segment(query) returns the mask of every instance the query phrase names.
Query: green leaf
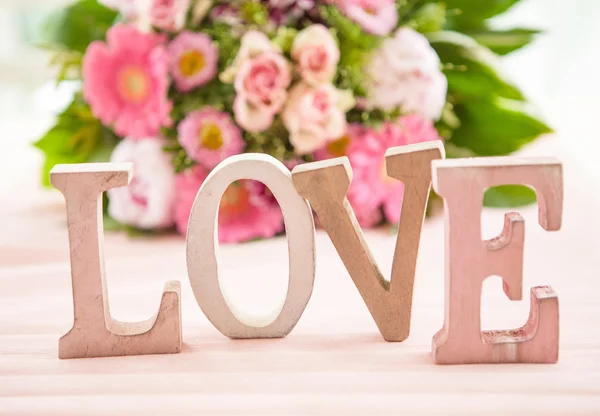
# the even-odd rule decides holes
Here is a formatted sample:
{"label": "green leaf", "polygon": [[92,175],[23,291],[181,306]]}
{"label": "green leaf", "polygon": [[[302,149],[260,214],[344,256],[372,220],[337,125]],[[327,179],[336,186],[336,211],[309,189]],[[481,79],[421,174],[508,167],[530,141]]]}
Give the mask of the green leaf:
{"label": "green leaf", "polygon": [[449,16],[448,23],[448,27],[456,30],[460,29],[479,28],[485,20],[505,12],[520,0],[444,0]]}
{"label": "green leaf", "polygon": [[460,127],[453,132],[452,143],[457,146],[468,148],[478,155],[486,156],[510,154],[543,134],[553,131],[531,112],[525,103],[518,101],[497,98],[491,101],[483,100],[475,100],[463,102],[454,106],[455,113],[461,121]]}
{"label": "green leaf", "polygon": [[54,165],[68,163],[81,163],[93,161],[107,161],[110,154],[118,142],[118,137],[102,125],[99,120],[93,117],[89,108],[80,95],[77,95],[71,104],[58,116],[56,124],[45,135],[33,144],[44,153],[45,158],[42,173],[42,183],[46,186],[50,186],[49,179],[49,172]]}
{"label": "green leaf", "polygon": [[347,89],[352,90],[355,96],[364,96],[366,93],[363,83],[364,79],[364,66],[369,59],[371,52],[377,48],[381,43],[383,38],[365,33],[363,29],[356,23],[344,16],[336,7],[330,6],[324,6],[320,8],[321,16],[326,24],[337,39],[340,50],[340,60],[338,64],[338,70],[335,82],[335,86],[341,89]]}
{"label": "green leaf", "polygon": [[484,197],[484,205],[488,207],[496,207],[509,208],[529,205],[536,202],[536,195],[534,190],[526,186],[518,185],[505,185],[491,188],[486,191]]}
{"label": "green leaf", "polygon": [[222,72],[232,64],[239,50],[241,42],[238,34],[226,23],[210,22],[211,23],[206,23],[196,30],[204,33],[212,37],[214,43],[218,45],[219,53],[219,59],[218,70],[220,74]]}
{"label": "green leaf", "polygon": [[291,50],[294,39],[298,32],[297,30],[293,28],[283,27],[279,27],[276,32],[275,36],[272,40],[273,43],[280,47],[284,54],[289,55]]}
{"label": "green leaf", "polygon": [[44,43],[57,46],[63,49],[84,53],[91,42],[98,40],[104,40],[108,29],[114,22],[118,14],[114,11],[100,4],[95,0],[81,0],[58,12],[52,15],[44,27],[42,35]]}
{"label": "green leaf", "polygon": [[480,45],[473,39],[461,33],[446,31],[427,34],[429,41],[438,54],[443,64],[444,73],[448,80],[449,91],[460,98],[465,96],[472,97],[488,97],[499,96],[523,101],[523,96],[519,89],[502,73],[498,57],[485,47]]}
{"label": "green leaf", "polygon": [[417,10],[417,11],[408,23],[412,28],[421,33],[441,31],[444,26],[446,17],[446,9],[444,3],[431,3],[425,5]]}
{"label": "green leaf", "polygon": [[255,1],[245,1],[242,5],[240,10],[242,18],[249,24],[253,24],[259,26],[264,26],[268,23],[269,15],[266,5]]}
{"label": "green leaf", "polygon": [[127,227],[120,223],[119,222],[109,215],[105,213],[103,216],[103,228],[104,230],[115,231],[125,230],[126,228]]}
{"label": "green leaf", "polygon": [[520,28],[516,28],[508,30],[493,30],[487,29],[468,33],[471,37],[494,52],[501,55],[505,55],[523,47],[531,42],[536,34],[540,33],[539,30]]}

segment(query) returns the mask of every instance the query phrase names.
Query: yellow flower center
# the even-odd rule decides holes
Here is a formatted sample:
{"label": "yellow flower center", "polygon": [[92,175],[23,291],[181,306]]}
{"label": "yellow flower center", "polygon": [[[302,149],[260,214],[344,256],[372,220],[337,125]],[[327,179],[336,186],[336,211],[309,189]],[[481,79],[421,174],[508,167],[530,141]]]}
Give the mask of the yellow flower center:
{"label": "yellow flower center", "polygon": [[347,134],[338,139],[331,142],[326,147],[329,153],[334,156],[337,157],[345,156],[348,147],[350,143],[350,138]]}
{"label": "yellow flower center", "polygon": [[200,52],[196,51],[188,51],[182,55],[179,61],[179,66],[181,73],[187,77],[193,76],[202,70],[205,66],[205,61],[204,57]]}
{"label": "yellow flower center", "polygon": [[149,92],[149,80],[147,74],[140,68],[131,66],[125,68],[120,71],[117,77],[118,91],[123,98],[134,103],[138,103],[144,100],[147,96]]}
{"label": "yellow flower center", "polygon": [[200,141],[202,146],[210,150],[216,150],[220,148],[223,144],[223,138],[221,130],[218,126],[212,123],[210,123],[205,125],[200,129],[199,134]]}

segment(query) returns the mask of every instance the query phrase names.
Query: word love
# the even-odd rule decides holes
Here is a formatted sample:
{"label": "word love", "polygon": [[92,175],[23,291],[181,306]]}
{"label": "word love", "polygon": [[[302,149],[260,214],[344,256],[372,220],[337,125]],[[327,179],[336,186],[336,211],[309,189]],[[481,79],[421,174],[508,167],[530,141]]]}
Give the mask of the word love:
{"label": "word love", "polygon": [[[404,197],[390,282],[384,278],[369,249],[346,196],[352,179],[352,170],[346,157],[296,166],[291,174],[284,165],[269,156],[258,154],[238,155],[225,160],[211,172],[199,191],[190,215],[186,247],[188,274],[197,303],[215,327],[229,338],[273,338],[286,336],[298,322],[311,296],[315,274],[314,226],[312,210],[317,214],[368,308],[384,339],[388,341],[404,341],[409,335],[415,270],[422,225],[431,186],[445,201],[446,243],[445,316],[443,328],[433,337],[432,356],[437,364],[493,363],[552,363],[558,360],[558,298],[550,287],[531,288],[531,315],[523,327],[515,330],[480,331],[481,283],[490,275],[502,276],[505,294],[512,300],[522,299],[524,232],[524,219],[517,213],[506,213],[504,229],[497,238],[481,241],[480,213],[485,189],[508,184],[525,184],[535,189],[539,207],[539,223],[550,232],[561,227],[563,197],[562,166],[556,159],[482,158],[446,160],[442,142],[432,142],[387,149],[384,168],[389,176],[404,183]],[[65,196],[68,222],[74,307],[74,327],[59,340],[59,358],[73,358],[168,353],[180,353],[182,343],[180,293],[180,282],[166,282],[158,313],[148,321],[133,323],[118,322],[111,317],[107,296],[102,247],[103,230],[101,209],[102,193],[108,189],[128,185],[132,176],[132,164],[101,164],[57,165],[51,172],[51,182]],[[259,319],[242,315],[220,290],[217,257],[217,216],[220,199],[229,185],[240,178],[262,181],[272,191],[284,214],[289,254],[289,283],[287,295],[279,310]]]}

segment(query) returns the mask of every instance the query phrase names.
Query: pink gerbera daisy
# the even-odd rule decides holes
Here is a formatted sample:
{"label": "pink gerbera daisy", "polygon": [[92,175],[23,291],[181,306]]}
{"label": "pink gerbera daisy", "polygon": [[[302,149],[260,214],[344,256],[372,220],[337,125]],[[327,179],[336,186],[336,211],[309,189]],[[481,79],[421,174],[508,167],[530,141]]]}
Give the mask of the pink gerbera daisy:
{"label": "pink gerbera daisy", "polygon": [[240,242],[247,241],[257,238],[266,238],[271,237],[284,230],[283,215],[280,208],[271,198],[270,192],[259,191],[259,187],[250,186],[252,181],[242,180],[230,185],[222,197],[219,210],[219,241],[224,242]]}
{"label": "pink gerbera daisy", "polygon": [[363,125],[357,124],[351,124],[347,126],[346,134],[340,137],[328,140],[325,145],[314,153],[315,160],[324,160],[337,157],[347,156],[348,148],[355,138],[362,136],[367,130]]}
{"label": "pink gerbera daisy", "polygon": [[[270,193],[260,186],[253,186],[254,181],[242,180],[231,184],[222,196],[219,208],[218,225],[218,231],[219,241],[223,243],[243,242],[258,238],[269,238],[284,230],[283,214]],[[176,183],[175,218],[178,231],[182,234],[186,234],[191,209],[197,193],[206,177],[206,171],[200,167],[196,167],[191,170],[178,176]]]}
{"label": "pink gerbera daisy", "polygon": [[208,169],[212,169],[219,163],[226,158],[233,155],[242,153],[245,147],[245,143],[242,138],[240,130],[233,122],[229,114],[214,109],[206,106],[204,109],[190,113],[185,118],[178,126],[179,141],[190,157]]}
{"label": "pink gerbera daisy", "polygon": [[170,61],[170,71],[176,83],[177,87],[180,91],[186,92],[196,87],[204,85],[214,78],[217,72],[218,50],[208,35],[201,33],[196,33],[185,31],[179,35],[169,44],[168,49]]}
{"label": "pink gerbera daisy", "polygon": [[118,135],[138,139],[150,136],[156,136],[160,128],[171,124],[169,114],[173,104],[167,99],[168,83],[168,56],[163,45],[166,39],[162,35],[141,33],[133,25],[117,24],[108,30],[106,43],[99,41],[92,42],[88,48],[83,60],[83,93],[93,112],[105,125],[112,125]]}
{"label": "pink gerbera daisy", "polygon": [[440,139],[432,123],[416,115],[411,115],[399,118],[397,123],[386,122],[379,130],[366,129],[360,137],[355,138],[348,149],[348,155],[354,172],[352,185],[349,192],[349,198],[352,203],[365,209],[383,206],[383,211],[388,222],[393,223],[398,223],[401,212],[404,186],[402,182],[390,177],[386,174],[385,161],[385,153],[388,148]]}
{"label": "pink gerbera daisy", "polygon": [[[315,160],[324,160],[332,158],[347,156],[350,147],[354,140],[358,139],[368,132],[367,128],[359,124],[348,125],[346,134],[333,140],[329,140],[323,147],[314,153]],[[354,193],[350,192],[348,197],[359,224],[363,227],[371,227],[381,222],[382,215],[378,205],[363,202],[356,198]]]}

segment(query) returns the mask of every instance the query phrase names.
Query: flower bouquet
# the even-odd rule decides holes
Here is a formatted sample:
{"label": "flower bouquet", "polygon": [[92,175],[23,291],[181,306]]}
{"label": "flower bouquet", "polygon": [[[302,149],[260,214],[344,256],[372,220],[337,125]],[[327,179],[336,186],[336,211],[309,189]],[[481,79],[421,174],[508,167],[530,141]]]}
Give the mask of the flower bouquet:
{"label": "flower bouquet", "polygon": [[[510,8],[517,0],[502,1],[456,0],[229,0],[81,0],[52,16],[45,28],[45,46],[54,53],[53,62],[59,66],[58,81],[75,81],[78,89],[70,105],[58,116],[57,123],[35,145],[45,153],[44,182],[53,164],[95,161],[131,161],[136,166],[131,186],[108,191],[105,224],[136,230],[176,230],[185,234],[192,203],[207,174],[225,158],[244,152],[268,153],[291,167],[305,162],[347,155],[355,173],[348,197],[363,228],[398,221],[402,205],[403,183],[388,178],[383,167],[385,150],[389,147],[440,139],[444,139],[448,156],[505,155],[551,130],[530,112],[525,96],[498,69],[497,58],[529,43],[537,31],[520,28],[502,31],[491,29],[488,19]],[[219,238],[224,243],[274,236],[284,230],[283,218],[276,201],[264,185],[251,181],[240,181],[231,185],[222,198],[219,213]],[[487,191],[486,205],[507,206],[533,202],[536,196],[526,188],[508,186]]]}

